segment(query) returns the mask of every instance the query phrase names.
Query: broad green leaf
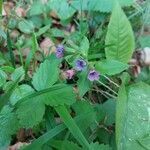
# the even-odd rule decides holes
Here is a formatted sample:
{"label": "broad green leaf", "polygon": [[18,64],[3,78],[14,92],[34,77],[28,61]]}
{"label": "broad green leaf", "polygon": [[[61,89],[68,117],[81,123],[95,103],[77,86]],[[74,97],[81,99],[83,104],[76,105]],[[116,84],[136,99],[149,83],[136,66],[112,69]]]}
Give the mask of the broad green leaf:
{"label": "broad green leaf", "polygon": [[45,107],[44,102],[43,104],[41,100],[39,96],[39,98],[35,97],[36,98],[29,99],[29,100],[24,102],[20,104],[16,112],[17,114],[18,119],[19,117],[19,122],[21,126],[21,127],[28,128],[34,127],[32,126],[39,124],[42,119],[45,112]]}
{"label": "broad green leaf", "polygon": [[79,76],[79,80],[77,82],[79,92],[79,96],[82,97],[83,97],[88,90],[90,90],[91,84],[92,83],[88,80],[87,75],[88,75],[87,71],[84,71],[80,73]]}
{"label": "broad green leaf", "polygon": [[7,89],[4,94],[1,94],[0,99],[0,111],[3,107],[4,106],[7,104],[12,93],[14,91],[18,84],[20,78],[19,78],[14,82],[10,82],[12,83],[8,85],[10,86],[7,87]]}
{"label": "broad green leaf", "polygon": [[119,94],[117,102],[116,123],[116,138],[117,146],[119,150],[127,150],[125,149],[132,150],[134,149],[139,150],[144,150],[144,148],[139,144],[138,139],[140,139],[150,132],[150,127],[149,112],[150,100],[149,102],[150,92],[150,86],[146,84],[141,82],[130,86],[131,87],[125,87],[123,84],[119,90]]}
{"label": "broad green leaf", "polygon": [[52,140],[52,142],[51,140],[49,144],[56,149],[61,150],[82,150],[78,145],[74,143],[67,140],[62,141],[58,140]]}
{"label": "broad green leaf", "polygon": [[96,113],[92,105],[93,104],[88,103],[90,102],[84,101],[79,101],[74,104],[72,106],[73,109],[77,115],[85,115],[85,118],[82,119],[81,122],[78,122],[78,125],[82,132],[83,132],[93,123],[95,123],[96,117]]}
{"label": "broad green leaf", "polygon": [[70,18],[75,12],[76,10],[69,5],[69,3],[67,3],[67,0],[59,0],[55,1],[57,0],[53,0],[49,2],[49,5],[51,9],[55,11],[61,20],[65,20]]}
{"label": "broad green leaf", "polygon": [[34,26],[32,22],[33,21],[22,20],[24,21],[19,22],[18,27],[21,32],[28,34],[32,33],[34,30]]}
{"label": "broad green leaf", "polygon": [[50,60],[45,60],[44,62],[40,64],[40,66],[37,70],[33,77],[32,83],[34,87],[36,90],[40,90],[51,87],[58,79],[59,75],[59,68],[60,60],[56,58],[56,57],[52,55],[49,59]]}
{"label": "broad green leaf", "polygon": [[140,44],[142,48],[149,47],[150,47],[150,35],[144,35],[146,36],[141,36],[139,39]]}
{"label": "broad green leaf", "polygon": [[15,88],[15,89],[11,95],[10,97],[10,101],[12,105],[14,105],[18,102],[17,101],[26,96],[34,92],[33,88],[31,86],[24,84],[23,84],[19,86]]}
{"label": "broad green leaf", "polygon": [[138,141],[146,150],[150,150],[150,135],[144,137],[143,138],[138,140]]}
{"label": "broad green leaf", "polygon": [[114,99],[111,99],[107,100],[103,105],[102,103],[102,108],[105,114],[105,122],[103,122],[107,125],[113,125],[111,124],[115,123],[115,119],[116,105],[116,101]]}
{"label": "broad green leaf", "polygon": [[75,93],[73,92],[73,88],[71,86],[65,85],[55,85],[57,86],[53,86],[52,88],[54,87],[59,88],[51,92],[45,94],[44,103],[47,105],[53,106],[64,105],[64,104],[69,105],[73,104],[75,101]]}
{"label": "broad green leaf", "polygon": [[113,150],[108,146],[110,145],[106,145],[97,143],[91,143],[90,146],[90,150]]}
{"label": "broad green leaf", "polygon": [[89,41],[87,37],[84,37],[81,42],[80,44],[80,48],[79,48],[81,52],[83,55],[83,56],[87,57],[89,48]]}
{"label": "broad green leaf", "polygon": [[44,3],[43,5],[41,1],[35,1],[31,6],[30,11],[29,9],[29,14],[30,16],[39,15],[43,13],[44,11]]}
{"label": "broad green leaf", "polygon": [[89,148],[89,144],[87,140],[86,139],[77,125],[67,110],[65,106],[58,106],[56,107],[55,108],[55,109],[64,122],[64,123],[68,128],[77,141],[85,148]]}
{"label": "broad green leaf", "polygon": [[[67,128],[64,124],[61,124],[59,125],[45,133],[37,139],[36,139],[29,145],[22,150],[30,150],[32,149],[41,150],[43,145],[45,144],[55,136],[63,131]],[[83,121],[85,117],[86,118],[88,114],[83,114],[85,115],[80,114],[80,115],[75,117],[74,119],[78,125],[79,122],[82,122],[82,119]]]}
{"label": "broad green leaf", "polygon": [[0,87],[1,87],[6,83],[7,75],[5,72],[0,69]]}
{"label": "broad green leaf", "polygon": [[128,69],[128,65],[124,63],[114,60],[103,60],[105,61],[98,62],[95,67],[96,67],[96,68],[101,74],[112,75],[118,74],[127,69]]}
{"label": "broad green leaf", "polygon": [[9,106],[5,106],[0,113],[0,149],[2,150],[7,149],[7,148],[10,143],[11,139],[11,135],[12,135],[19,129],[19,125],[17,119],[15,115],[12,111],[12,110]]}
{"label": "broad green leaf", "polygon": [[23,67],[19,67],[18,69],[17,67],[11,75],[11,80],[14,81],[16,81],[19,77],[21,82],[24,78],[25,74],[25,69],[24,71]]}
{"label": "broad green leaf", "polygon": [[[114,0],[74,0],[76,1],[72,1],[72,3],[73,7],[79,10],[81,10],[81,6],[82,6],[82,10],[98,11],[103,12],[110,12],[113,8],[114,4]],[[118,0],[118,1],[121,5],[122,6],[128,6],[132,5],[134,1],[132,0]]]}
{"label": "broad green leaf", "polygon": [[126,16],[123,11],[120,7],[118,3],[116,3],[112,13],[108,27],[108,29],[105,42],[106,45],[110,45],[105,48],[106,57],[109,61],[111,59],[120,61],[126,63],[131,59],[133,51],[135,47],[134,46],[134,37],[132,29],[130,24]]}
{"label": "broad green leaf", "polygon": [[37,92],[35,92],[27,96],[17,100],[17,102],[15,105],[17,109],[16,111],[21,125],[24,127],[28,128],[38,124],[42,119],[45,111],[45,104],[48,105],[52,106],[65,105],[63,104],[69,105],[73,104],[75,101],[75,95],[71,86],[63,85],[56,85],[52,87],[51,88],[42,90]]}

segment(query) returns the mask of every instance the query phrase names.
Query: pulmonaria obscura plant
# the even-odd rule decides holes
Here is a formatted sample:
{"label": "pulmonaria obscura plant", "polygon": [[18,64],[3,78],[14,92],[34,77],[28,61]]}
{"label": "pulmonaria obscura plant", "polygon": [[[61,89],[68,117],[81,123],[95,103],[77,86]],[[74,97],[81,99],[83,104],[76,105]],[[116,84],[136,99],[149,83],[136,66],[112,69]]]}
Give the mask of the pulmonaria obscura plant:
{"label": "pulmonaria obscura plant", "polygon": [[[149,149],[150,133],[150,115],[149,111],[150,101],[150,72],[148,55],[150,46],[148,42],[150,30],[147,26],[149,18],[149,11],[150,1],[143,2],[130,0],[72,0],[51,0],[25,1],[17,0],[19,1],[0,2],[1,14],[0,43],[1,41],[0,64],[0,150],[67,150],[144,150]],[[140,49],[144,48],[144,51],[135,52],[135,48]],[[138,60],[137,54],[141,54],[142,62]],[[141,68],[135,77],[135,68]]]}

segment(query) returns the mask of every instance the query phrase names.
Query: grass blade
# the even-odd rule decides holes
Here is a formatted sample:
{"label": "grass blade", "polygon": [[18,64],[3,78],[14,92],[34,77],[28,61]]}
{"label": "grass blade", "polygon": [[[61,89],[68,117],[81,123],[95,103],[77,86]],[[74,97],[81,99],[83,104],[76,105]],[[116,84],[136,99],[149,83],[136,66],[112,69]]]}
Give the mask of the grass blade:
{"label": "grass blade", "polygon": [[55,109],[60,116],[64,122],[64,123],[68,128],[72,134],[80,144],[84,147],[89,149],[89,144],[87,140],[86,139],[77,125],[69,113],[64,105],[56,107],[55,108]]}

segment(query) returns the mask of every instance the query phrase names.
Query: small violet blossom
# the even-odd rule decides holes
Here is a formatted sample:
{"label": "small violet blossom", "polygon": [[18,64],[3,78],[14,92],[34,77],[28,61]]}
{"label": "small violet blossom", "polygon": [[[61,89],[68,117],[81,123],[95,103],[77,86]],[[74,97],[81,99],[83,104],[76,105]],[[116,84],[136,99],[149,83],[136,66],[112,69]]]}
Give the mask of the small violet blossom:
{"label": "small violet blossom", "polygon": [[87,65],[85,61],[81,59],[80,59],[76,61],[75,65],[75,69],[78,71],[82,71],[86,66]]}
{"label": "small violet blossom", "polygon": [[58,58],[62,58],[64,55],[64,46],[60,44],[60,46],[59,44],[56,48],[56,57]]}
{"label": "small violet blossom", "polygon": [[99,80],[99,78],[100,74],[96,71],[95,70],[91,70],[88,75],[88,78],[90,81]]}
{"label": "small violet blossom", "polygon": [[65,78],[68,79],[72,79],[75,73],[75,70],[71,69],[66,71],[65,72]]}

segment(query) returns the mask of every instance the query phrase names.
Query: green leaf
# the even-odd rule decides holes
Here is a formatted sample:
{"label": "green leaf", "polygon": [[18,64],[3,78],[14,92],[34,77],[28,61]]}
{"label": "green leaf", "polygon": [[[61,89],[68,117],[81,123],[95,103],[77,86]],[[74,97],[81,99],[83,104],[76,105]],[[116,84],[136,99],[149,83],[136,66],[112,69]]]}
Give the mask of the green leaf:
{"label": "green leaf", "polygon": [[73,104],[75,101],[75,93],[73,92],[73,88],[71,86],[65,85],[55,85],[57,86],[52,86],[57,88],[59,88],[55,90],[44,95],[45,96],[44,103],[47,105],[53,106],[64,105],[64,104],[69,105]]}
{"label": "green leaf", "polygon": [[[110,12],[113,8],[114,4],[114,0],[74,0],[76,1],[72,1],[72,6],[77,9],[80,10],[81,10],[81,6],[82,6],[82,10],[98,11],[103,12]],[[118,0],[118,1],[121,5],[122,6],[129,6],[133,4],[133,0]]]}
{"label": "green leaf", "polygon": [[[52,129],[47,132],[41,136],[37,139],[34,140],[33,143],[32,143],[23,149],[24,150],[29,150],[34,149],[39,150],[43,149],[41,147],[45,144],[55,136],[66,129],[67,127],[63,124],[61,124]],[[76,116],[74,120],[75,120],[77,124],[80,122],[81,122],[85,119],[83,118],[86,118],[88,114],[82,115],[81,114],[78,116]]]}
{"label": "green leaf", "polygon": [[88,103],[90,102],[84,101],[80,101],[76,102],[76,103],[72,105],[72,107],[75,112],[77,116],[80,115],[86,116],[81,120],[81,121],[77,123],[82,132],[85,132],[90,125],[94,122],[95,122],[96,118],[96,113],[92,105],[93,104]]}
{"label": "green leaf", "polygon": [[18,25],[19,30],[24,33],[29,34],[33,32],[34,32],[34,26],[32,22],[33,21],[22,20],[24,21],[20,21]]}
{"label": "green leaf", "polygon": [[17,67],[11,75],[11,80],[14,81],[16,81],[19,77],[21,82],[24,78],[25,72],[23,68],[24,67],[19,67],[18,69]]}
{"label": "green leaf", "polygon": [[90,146],[90,150],[111,150],[111,148],[107,145],[96,143],[91,143]]}
{"label": "green leaf", "polygon": [[8,145],[10,144],[11,136],[12,134],[16,133],[16,132],[19,128],[19,126],[16,116],[12,111],[12,110],[9,106],[5,106],[0,113],[0,149],[7,149]]}
{"label": "green leaf", "polygon": [[61,150],[82,150],[78,145],[74,143],[67,140],[62,141],[58,140],[52,140],[52,142],[51,140],[49,144],[56,149]]}
{"label": "green leaf", "polygon": [[[12,93],[14,91],[18,84],[20,78],[19,78],[14,82],[10,82],[12,83],[8,85],[10,86],[8,86],[6,92],[3,94],[1,94],[0,99],[0,111],[3,107],[4,106],[7,104]],[[7,81],[7,83],[8,83],[8,82]]]}
{"label": "green leaf", "polygon": [[74,14],[76,10],[69,5],[69,3],[67,3],[67,0],[56,0],[58,1],[53,0],[49,2],[49,4],[52,10],[56,11],[57,14],[61,20],[65,20],[68,19]]}
{"label": "green leaf", "polygon": [[7,36],[5,32],[1,29],[0,30],[0,36],[4,38],[6,41],[7,37]]}
{"label": "green leaf", "polygon": [[81,42],[80,45],[80,50],[84,57],[85,55],[87,58],[89,47],[89,41],[87,37],[84,37]]}
{"label": "green leaf", "polygon": [[42,103],[41,99],[36,97],[36,98],[29,99],[29,100],[24,102],[20,104],[16,112],[19,119],[19,124],[20,122],[21,127],[25,128],[29,128],[33,127],[33,126],[38,124],[42,119],[45,112],[45,107],[44,103]]}
{"label": "green leaf", "polygon": [[105,124],[108,125],[113,125],[111,124],[115,123],[115,119],[116,105],[116,101],[114,99],[110,99],[106,101],[102,106],[102,108],[106,115],[105,116]]}
{"label": "green leaf", "polygon": [[110,45],[105,48],[106,57],[108,60],[112,59],[120,61],[126,63],[131,59],[133,51],[135,47],[134,38],[133,32],[130,24],[126,16],[123,11],[120,7],[118,3],[116,3],[112,13],[110,21],[108,27],[108,29],[105,42],[106,45]]}
{"label": "green leaf", "polygon": [[150,47],[150,35],[144,35],[143,37],[142,35],[139,39],[140,44],[142,48],[149,47]]}
{"label": "green leaf", "polygon": [[20,99],[19,98],[17,102],[15,105],[17,110],[16,110],[20,123],[23,127],[33,127],[33,126],[38,124],[42,119],[45,111],[45,104],[48,105],[52,106],[65,105],[63,104],[69,105],[73,104],[75,101],[75,95],[71,86],[63,85],[56,85],[52,87],[51,88],[42,90],[37,92],[35,92],[27,96]]}
{"label": "green leaf", "polygon": [[59,68],[60,60],[55,57],[56,56],[51,56],[49,60],[45,60],[42,64],[41,63],[39,69],[37,70],[33,77],[33,79],[32,83],[34,87],[36,90],[40,90],[51,87],[58,79],[59,75]]}
{"label": "green leaf", "polygon": [[128,65],[124,63],[114,60],[104,60],[95,64],[97,65],[95,66],[96,68],[101,74],[112,75],[118,74],[127,69],[128,69]]}
{"label": "green leaf", "polygon": [[81,131],[71,116],[65,107],[66,106],[58,106],[56,107],[55,108],[55,109],[64,122],[64,123],[68,128],[72,134],[81,145],[85,148],[89,148],[89,144],[87,140],[85,138]]}
{"label": "green leaf", "polygon": [[87,77],[88,73],[87,71],[84,71],[80,73],[79,76],[79,80],[77,82],[78,87],[79,91],[79,96],[82,97],[84,96],[86,92],[90,90],[91,84],[91,83],[88,79]]}
{"label": "green leaf", "polygon": [[150,122],[149,117],[149,107],[150,103],[149,99],[150,95],[150,86],[146,84],[141,82],[130,86],[128,88],[123,85],[121,87],[119,91],[117,103],[116,121],[116,138],[117,146],[119,150],[126,150],[124,149],[133,150],[133,149],[140,150],[144,150],[144,149],[139,143],[137,140],[143,137],[144,137],[144,135],[148,134],[150,130],[150,125],[149,127]]}
{"label": "green leaf", "polygon": [[36,1],[38,2],[35,1],[31,6],[30,11],[29,9],[29,14],[30,16],[39,15],[43,13],[44,11],[44,6],[41,1]]}
{"label": "green leaf", "polygon": [[1,87],[6,83],[7,75],[5,72],[0,69],[0,87]]}
{"label": "green leaf", "polygon": [[61,132],[65,129],[66,129],[66,126],[63,124],[56,126],[55,128],[47,132],[34,141],[32,141],[34,142],[22,149],[25,150],[33,150],[31,149],[35,150],[34,149],[38,150],[42,150],[41,146],[42,148],[42,144],[43,145],[49,141],[51,139]]}
{"label": "green leaf", "polygon": [[26,59],[25,66],[25,75],[27,75],[27,73],[30,63],[34,56],[36,51],[37,51],[38,47],[38,44],[37,39],[35,33],[33,33],[32,36],[31,40],[32,44],[32,47],[29,54]]}
{"label": "green leaf", "polygon": [[31,88],[31,86],[24,84],[23,84],[19,86],[15,88],[15,89],[11,95],[10,97],[10,101],[12,105],[15,105],[18,101],[19,100],[24,97],[34,92],[33,88]]}
{"label": "green leaf", "polygon": [[138,140],[138,141],[146,150],[150,150],[150,135],[147,136],[146,136],[143,138]]}

